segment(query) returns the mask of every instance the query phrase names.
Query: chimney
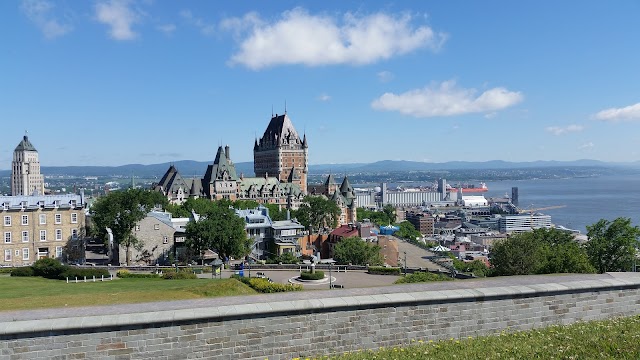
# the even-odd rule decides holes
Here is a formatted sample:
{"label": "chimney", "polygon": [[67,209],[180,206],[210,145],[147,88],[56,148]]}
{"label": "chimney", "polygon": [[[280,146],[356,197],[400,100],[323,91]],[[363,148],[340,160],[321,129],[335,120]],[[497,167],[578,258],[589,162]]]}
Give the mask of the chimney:
{"label": "chimney", "polygon": [[229,151],[229,147],[227,144],[225,147],[225,155],[228,161],[230,158]]}

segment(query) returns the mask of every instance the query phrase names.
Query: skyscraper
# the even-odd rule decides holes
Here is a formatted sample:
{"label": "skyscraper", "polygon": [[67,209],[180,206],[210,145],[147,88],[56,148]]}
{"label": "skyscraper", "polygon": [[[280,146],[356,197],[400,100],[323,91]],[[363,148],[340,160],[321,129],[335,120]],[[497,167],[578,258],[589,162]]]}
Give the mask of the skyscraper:
{"label": "skyscraper", "polygon": [[44,179],[42,174],[40,174],[40,165],[38,152],[29,140],[27,135],[25,134],[22,141],[17,146],[14,151],[12,166],[11,189],[13,196],[24,195],[44,195]]}
{"label": "skyscraper", "polygon": [[268,126],[261,138],[255,140],[254,151],[254,169],[256,177],[275,176],[281,182],[298,184],[303,193],[307,193],[308,155],[308,146],[305,134],[301,139],[286,112],[285,114],[272,117]]}

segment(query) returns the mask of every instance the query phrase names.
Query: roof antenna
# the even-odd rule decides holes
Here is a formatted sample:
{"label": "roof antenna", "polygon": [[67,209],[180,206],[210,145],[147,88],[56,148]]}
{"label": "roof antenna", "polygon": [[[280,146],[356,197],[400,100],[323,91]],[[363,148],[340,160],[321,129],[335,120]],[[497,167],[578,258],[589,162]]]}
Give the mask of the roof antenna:
{"label": "roof antenna", "polygon": [[274,113],[273,110],[274,112],[273,107],[273,103],[272,105],[272,109],[271,116],[273,119],[274,115]]}
{"label": "roof antenna", "polygon": [[285,105],[284,110],[285,116],[287,113],[287,109],[286,98],[285,101]]}

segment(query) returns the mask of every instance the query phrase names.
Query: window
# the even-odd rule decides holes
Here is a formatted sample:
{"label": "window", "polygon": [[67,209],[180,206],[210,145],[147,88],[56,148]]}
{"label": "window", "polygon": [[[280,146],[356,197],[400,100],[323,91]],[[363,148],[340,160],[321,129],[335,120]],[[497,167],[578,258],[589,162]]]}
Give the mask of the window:
{"label": "window", "polygon": [[40,230],[40,241],[46,241],[46,230]]}
{"label": "window", "polygon": [[60,214],[55,214],[54,217],[55,220],[55,224],[61,224],[62,215]]}
{"label": "window", "polygon": [[56,246],[56,251],[55,255],[58,259],[62,258],[62,248],[63,250],[62,246]]}
{"label": "window", "polygon": [[4,253],[4,260],[5,262],[9,262],[11,261],[11,257],[12,253],[10,249],[6,249]]}
{"label": "window", "polygon": [[62,230],[60,229],[56,229],[55,232],[55,240],[57,241],[61,241],[62,239]]}
{"label": "window", "polygon": [[11,217],[9,216],[4,216],[4,225],[7,226],[11,226]]}
{"label": "window", "polygon": [[168,236],[164,236],[163,239],[163,244],[168,244]]}
{"label": "window", "polygon": [[78,214],[76,213],[72,213],[71,216],[71,223],[77,223],[78,221]]}
{"label": "window", "polygon": [[78,229],[72,229],[72,239],[75,239],[73,240],[77,239],[78,235]]}
{"label": "window", "polygon": [[42,224],[46,224],[46,214],[40,214],[39,217],[39,224],[44,225]]}
{"label": "window", "polygon": [[23,248],[22,251],[22,259],[25,260],[29,260],[29,248]]}
{"label": "window", "polygon": [[21,224],[24,225],[28,225],[28,215],[22,215],[22,219]]}
{"label": "window", "polygon": [[154,230],[159,230],[159,224],[155,224],[154,226]]}
{"label": "window", "polygon": [[11,237],[12,233],[10,232],[5,232],[4,235],[4,243],[11,243]]}
{"label": "window", "polygon": [[29,242],[29,235],[28,231],[22,231],[22,242]]}

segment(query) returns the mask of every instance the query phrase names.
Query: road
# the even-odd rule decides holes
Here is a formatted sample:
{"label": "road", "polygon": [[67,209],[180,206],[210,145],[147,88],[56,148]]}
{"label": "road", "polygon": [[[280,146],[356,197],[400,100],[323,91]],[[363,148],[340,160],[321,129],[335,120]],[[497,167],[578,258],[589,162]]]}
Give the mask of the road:
{"label": "road", "polygon": [[[399,258],[404,262],[404,254],[406,251],[407,267],[409,268],[413,268],[417,267],[422,268],[426,268],[430,270],[435,270],[448,271],[447,269],[429,260],[430,257],[435,256],[433,252],[423,249],[417,246],[400,239],[398,239]],[[402,266],[405,264],[398,264]]]}

